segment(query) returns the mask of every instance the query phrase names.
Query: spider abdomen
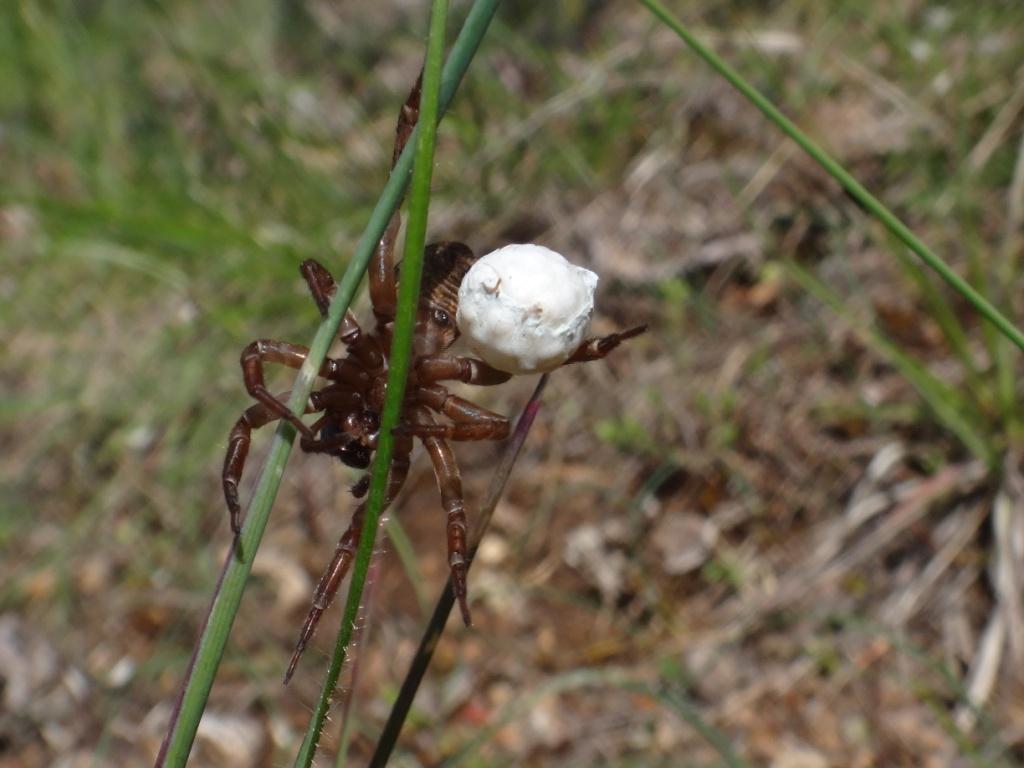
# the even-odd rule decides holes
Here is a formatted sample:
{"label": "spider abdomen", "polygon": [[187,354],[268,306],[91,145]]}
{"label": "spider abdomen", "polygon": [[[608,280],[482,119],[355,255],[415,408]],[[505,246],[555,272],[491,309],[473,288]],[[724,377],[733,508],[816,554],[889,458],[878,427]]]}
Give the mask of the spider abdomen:
{"label": "spider abdomen", "polygon": [[471,249],[463,243],[445,241],[428,245],[424,257],[421,293],[421,302],[425,302],[432,307],[442,309],[454,318],[457,310],[459,289],[463,278],[477,258]]}

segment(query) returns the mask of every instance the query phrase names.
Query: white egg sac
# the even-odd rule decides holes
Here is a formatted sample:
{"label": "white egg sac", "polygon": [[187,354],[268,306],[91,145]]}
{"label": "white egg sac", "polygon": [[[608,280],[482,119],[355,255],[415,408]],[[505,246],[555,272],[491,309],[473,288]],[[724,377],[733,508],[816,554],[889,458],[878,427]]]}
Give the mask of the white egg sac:
{"label": "white egg sac", "polygon": [[598,276],[589,270],[573,265],[555,251],[534,244],[513,244],[479,258],[465,276],[460,286],[457,319],[458,327],[476,354],[493,367],[516,374],[550,371],[562,364],[584,340],[589,328]]}

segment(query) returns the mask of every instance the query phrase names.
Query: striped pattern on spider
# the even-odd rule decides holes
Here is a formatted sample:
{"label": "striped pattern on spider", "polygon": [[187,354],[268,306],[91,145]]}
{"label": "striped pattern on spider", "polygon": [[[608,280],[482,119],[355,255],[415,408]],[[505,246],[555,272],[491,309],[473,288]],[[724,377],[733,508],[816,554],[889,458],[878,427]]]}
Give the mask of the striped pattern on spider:
{"label": "striped pattern on spider", "polygon": [[[397,300],[397,272],[392,259],[401,218],[396,210],[385,231],[369,267],[369,288],[375,322],[373,332],[364,332],[350,311],[345,314],[338,336],[348,352],[343,359],[326,358],[318,374],[327,384],[310,394],[305,413],[319,415],[309,426],[287,408],[288,393],[274,395],[265,387],[263,368],[268,361],[298,369],[309,351],[306,347],[282,341],[258,340],[247,346],[241,356],[244,385],[257,403],[246,410],[231,431],[221,479],[234,533],[240,532],[241,516],[238,487],[250,446],[252,430],[283,418],[297,428],[302,451],[332,455],[353,468],[368,469],[376,444],[385,391]],[[441,242],[426,246],[421,294],[418,304],[412,362],[386,490],[385,505],[394,499],[407,477],[414,438],[420,438],[432,463],[447,518],[448,563],[464,623],[470,623],[466,583],[467,522],[459,469],[450,442],[464,440],[500,440],[509,436],[509,419],[450,393],[441,382],[455,381],[484,386],[502,384],[513,376],[476,358],[445,354],[460,335],[455,321],[460,283],[478,257],[463,243]],[[359,504],[337,545],[335,555],[319,582],[284,678],[290,680],[299,659],[352,562],[361,532],[365,502]],[[583,341],[563,364],[600,360],[623,341],[644,332],[644,325],[623,332]],[[313,259],[299,268],[323,317],[337,286],[329,271]],[[420,85],[418,80],[399,114],[392,166],[400,155],[418,119]],[[369,485],[369,473],[352,488],[355,498],[363,498]]]}

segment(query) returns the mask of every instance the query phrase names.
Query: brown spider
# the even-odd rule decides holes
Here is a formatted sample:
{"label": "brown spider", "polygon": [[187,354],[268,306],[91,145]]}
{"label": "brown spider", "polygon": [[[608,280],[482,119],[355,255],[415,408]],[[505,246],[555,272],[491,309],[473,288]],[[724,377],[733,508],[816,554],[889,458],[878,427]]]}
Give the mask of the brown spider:
{"label": "brown spider", "polygon": [[[401,219],[397,210],[383,235],[369,269],[369,288],[376,324],[372,333],[364,333],[350,311],[344,316],[339,335],[348,352],[344,359],[326,358],[318,374],[329,384],[311,393],[305,412],[322,414],[309,426],[287,408],[288,392],[274,397],[264,385],[263,365],[268,361],[299,369],[309,352],[306,347],[281,341],[257,340],[246,347],[241,356],[244,384],[257,403],[246,410],[232,429],[221,477],[233,532],[240,532],[239,482],[250,446],[251,430],[283,418],[297,428],[302,451],[330,454],[353,468],[368,469],[376,444],[385,391],[396,306],[397,269],[393,266],[393,250]],[[392,502],[407,476],[414,437],[420,438],[432,462],[447,519],[447,544],[452,581],[464,622],[470,624],[466,585],[467,525],[459,470],[449,440],[501,440],[509,434],[509,419],[450,393],[439,381],[458,381],[482,386],[502,384],[513,375],[496,369],[478,359],[444,354],[460,334],[455,322],[459,284],[476,257],[466,245],[453,241],[427,245],[415,330],[412,366],[391,461],[385,504]],[[285,676],[287,683],[321,616],[333,598],[352,561],[361,531],[365,502],[358,505],[317,588]],[[329,271],[313,259],[299,267],[321,314],[325,316],[336,286]],[[565,364],[601,359],[622,342],[645,331],[645,325],[624,332],[584,341]],[[420,84],[417,80],[398,118],[392,165],[397,160],[418,119]],[[369,472],[351,489],[356,499],[364,496],[369,485]],[[438,424],[434,412],[449,419]]]}

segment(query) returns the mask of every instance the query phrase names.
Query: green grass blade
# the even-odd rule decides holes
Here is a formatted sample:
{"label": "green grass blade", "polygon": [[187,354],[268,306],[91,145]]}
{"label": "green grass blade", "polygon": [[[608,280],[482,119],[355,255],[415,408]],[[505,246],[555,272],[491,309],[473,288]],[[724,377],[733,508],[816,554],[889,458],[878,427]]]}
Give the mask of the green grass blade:
{"label": "green grass blade", "polygon": [[[999,266],[999,283],[1003,292],[1002,301],[1003,307],[1013,308],[1013,292],[1017,277],[1022,246],[1019,233],[1024,222],[1024,135],[1022,135],[1017,150],[1017,156],[1009,192],[1008,217]],[[996,346],[995,355],[999,401],[1011,441],[1016,445],[1024,436],[1024,424],[1018,407],[1017,370],[1010,347],[1003,339]]]}
{"label": "green grass blade", "polygon": [[676,33],[691,49],[751,102],[832,176],[859,203],[882,223],[905,245],[959,293],[984,317],[1019,348],[1024,351],[1024,334],[988,300],[947,265],[935,254],[905,225],[836,161],[804,133],[764,96],[712,51],[703,44],[657,0],[640,0],[653,14]]}
{"label": "green grass blade", "polygon": [[932,374],[919,362],[911,357],[876,328],[856,321],[838,296],[817,277],[789,259],[786,263],[790,273],[803,289],[827,305],[838,315],[864,334],[868,343],[889,360],[904,378],[908,380],[935,414],[939,421],[957,437],[976,457],[990,466],[994,466],[995,455],[981,428],[974,424],[967,414],[972,412],[958,391]]}
{"label": "green grass blade", "polygon": [[969,347],[968,339],[959,318],[957,318],[953,307],[933,282],[928,273],[904,249],[896,249],[896,254],[905,272],[917,287],[931,315],[938,325],[951,349],[964,366],[976,395],[981,396],[983,392],[983,386],[980,369]]}
{"label": "green grass blade", "polygon": [[409,585],[412,589],[418,606],[422,614],[426,615],[430,608],[429,597],[426,592],[425,583],[419,564],[418,558],[410,538],[396,515],[390,514],[384,522],[385,533],[406,575]]}
{"label": "green grass blade", "polygon": [[[294,439],[294,429],[283,422],[275,432],[265,465],[260,475],[238,542],[238,558],[229,553],[206,620],[172,715],[168,731],[156,761],[156,766],[184,766],[186,762],[250,572],[255,554],[264,531]],[[371,258],[375,247],[405,192],[420,125],[399,159],[372,213],[334,297],[327,316],[314,336],[306,362],[297,376],[289,403],[291,410],[301,412],[323,360]],[[443,113],[451,101],[496,11],[500,0],[477,0],[472,7],[454,44],[442,75],[439,112]]]}
{"label": "green grass blade", "polygon": [[[373,768],[381,768],[387,764],[414,699],[455,602],[454,588],[450,576],[441,596],[438,600],[385,725],[380,735],[369,765]],[[518,456],[539,410],[541,396],[548,380],[548,374],[543,374],[518,420],[491,481],[485,501],[481,508],[469,542],[467,554],[467,572],[471,567],[477,551]]]}
{"label": "green grass blade", "polygon": [[420,106],[420,120],[415,153],[404,255],[398,290],[398,303],[389,360],[388,380],[362,530],[353,568],[349,592],[334,653],[302,745],[295,761],[296,768],[308,768],[312,763],[330,704],[355,626],[367,573],[372,557],[380,515],[384,507],[394,445],[393,431],[398,425],[407,383],[420,289],[439,107],[440,82],[448,4],[447,0],[433,0]]}
{"label": "green grass blade", "polygon": [[[357,719],[354,713],[357,704],[354,693],[359,685],[361,662],[365,658],[357,654],[352,656],[349,677],[349,695],[344,696],[337,716],[341,724],[335,758],[335,768],[343,768],[347,764],[349,747]],[[371,642],[370,638],[372,627],[374,597],[380,582],[380,573],[383,566],[385,549],[383,546],[374,550],[369,569],[359,624],[355,629],[351,643],[357,645],[367,645]]]}

